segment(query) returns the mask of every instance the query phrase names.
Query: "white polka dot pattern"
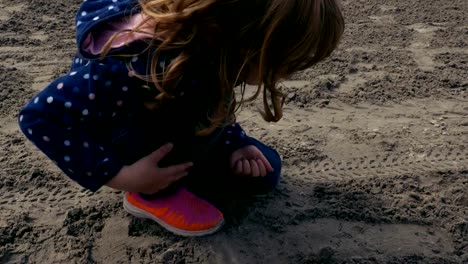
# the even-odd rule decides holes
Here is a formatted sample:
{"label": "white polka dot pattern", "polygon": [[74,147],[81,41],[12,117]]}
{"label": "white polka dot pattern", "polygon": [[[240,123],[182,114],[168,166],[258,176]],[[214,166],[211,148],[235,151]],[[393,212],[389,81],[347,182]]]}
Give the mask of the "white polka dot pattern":
{"label": "white polka dot pattern", "polygon": [[[91,190],[96,190],[120,170],[122,163],[121,159],[116,157],[114,151],[115,147],[110,145],[113,138],[101,137],[100,133],[113,137],[110,124],[125,120],[135,120],[142,110],[133,106],[141,102],[141,88],[144,84],[138,76],[147,65],[148,60],[147,56],[139,55],[125,59],[110,57],[100,60],[99,56],[84,50],[83,45],[90,32],[94,33],[97,25],[104,25],[110,19],[115,19],[118,15],[122,15],[127,11],[132,10],[137,1],[100,0],[86,1],[77,13],[75,22],[77,33],[77,42],[80,47],[80,51],[72,60],[70,71],[50,84],[23,109],[18,118],[22,130],[29,139],[52,159],[64,172],[81,185]],[[233,130],[223,134],[218,143],[227,149],[235,148],[239,143],[240,134],[235,126],[229,129]],[[157,65],[163,67],[170,63],[170,58],[162,58]],[[188,90],[177,90],[176,95],[190,97]],[[129,71],[125,63],[131,63],[134,70]],[[127,143],[133,146],[133,141]],[[139,148],[137,143],[134,148]],[[110,52],[119,51],[115,49]],[[130,54],[140,54],[136,52]]]}

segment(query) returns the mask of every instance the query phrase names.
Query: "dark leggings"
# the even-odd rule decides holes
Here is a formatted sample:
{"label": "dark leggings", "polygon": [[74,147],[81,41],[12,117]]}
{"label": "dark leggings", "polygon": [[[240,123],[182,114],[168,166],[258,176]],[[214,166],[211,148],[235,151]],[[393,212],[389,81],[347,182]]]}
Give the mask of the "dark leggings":
{"label": "dark leggings", "polygon": [[146,199],[150,199],[156,196],[163,195],[168,195],[181,186],[185,187],[194,193],[209,200],[222,199],[232,197],[248,197],[248,196],[265,194],[271,191],[275,188],[279,181],[281,173],[281,159],[277,151],[272,148],[253,138],[249,138],[252,142],[263,154],[270,163],[274,170],[263,177],[238,176],[233,174],[228,162],[232,153],[225,153],[220,145],[215,144],[207,154],[193,165],[188,176],[165,190],[154,195],[141,195]]}
{"label": "dark leggings", "polygon": [[206,159],[194,165],[193,169],[184,181],[185,186],[190,190],[197,194],[210,197],[234,195],[235,196],[244,196],[265,194],[271,191],[275,188],[279,181],[281,173],[281,159],[277,151],[272,148],[253,138],[250,138],[255,146],[259,149],[270,163],[274,171],[263,177],[254,177],[234,175],[229,165],[229,161],[231,153],[224,153],[220,151],[218,146],[215,146],[212,151],[208,154]]}

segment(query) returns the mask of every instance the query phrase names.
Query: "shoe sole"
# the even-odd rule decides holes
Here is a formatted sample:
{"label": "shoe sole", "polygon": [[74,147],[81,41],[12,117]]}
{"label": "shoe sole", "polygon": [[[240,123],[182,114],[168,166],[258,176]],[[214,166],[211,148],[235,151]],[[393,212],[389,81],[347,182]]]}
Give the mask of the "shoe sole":
{"label": "shoe sole", "polygon": [[210,229],[199,231],[190,231],[179,229],[169,225],[160,219],[133,205],[124,197],[123,202],[123,207],[125,211],[134,216],[140,218],[150,219],[156,222],[161,226],[167,230],[177,235],[188,237],[204,236],[209,235],[214,233],[220,229],[224,223],[224,218],[214,227]]}

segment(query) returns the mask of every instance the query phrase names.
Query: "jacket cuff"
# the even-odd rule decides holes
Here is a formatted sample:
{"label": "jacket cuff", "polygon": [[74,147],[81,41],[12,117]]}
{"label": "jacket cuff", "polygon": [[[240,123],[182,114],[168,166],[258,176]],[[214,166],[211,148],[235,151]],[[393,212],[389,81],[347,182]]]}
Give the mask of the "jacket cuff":
{"label": "jacket cuff", "polygon": [[118,160],[111,158],[106,158],[98,164],[94,170],[89,172],[84,172],[85,174],[76,182],[81,186],[93,192],[97,191],[103,186],[107,184],[113,178],[119,173],[123,166],[122,162]]}
{"label": "jacket cuff", "polygon": [[230,154],[235,151],[246,146],[254,145],[254,141],[248,136],[246,134],[237,122],[233,124],[225,127],[223,132],[220,137],[219,142],[222,148],[225,153]]}

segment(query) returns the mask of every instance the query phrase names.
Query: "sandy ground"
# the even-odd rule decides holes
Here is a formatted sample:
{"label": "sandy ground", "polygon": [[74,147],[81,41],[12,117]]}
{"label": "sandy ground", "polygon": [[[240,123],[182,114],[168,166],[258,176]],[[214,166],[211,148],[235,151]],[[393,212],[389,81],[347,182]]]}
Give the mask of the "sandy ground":
{"label": "sandy ground", "polygon": [[36,0],[0,0],[0,263],[468,263],[468,2],[464,0],[365,0],[343,1],[348,26],[342,45],[326,63],[296,75],[283,85],[287,96],[284,119],[276,124],[262,123],[253,105],[245,107],[239,118],[249,133],[276,147],[284,158],[284,176],[277,191],[267,197],[234,201],[226,206],[227,224],[218,234],[203,238],[181,238],[170,234],[152,222],[133,218],[122,210],[121,193],[105,189],[92,194],[71,183],[19,133],[15,118],[20,107],[51,80],[66,71],[74,51],[73,18],[80,1]]}

